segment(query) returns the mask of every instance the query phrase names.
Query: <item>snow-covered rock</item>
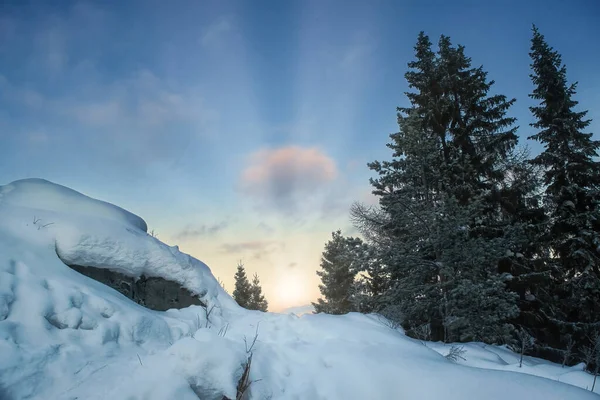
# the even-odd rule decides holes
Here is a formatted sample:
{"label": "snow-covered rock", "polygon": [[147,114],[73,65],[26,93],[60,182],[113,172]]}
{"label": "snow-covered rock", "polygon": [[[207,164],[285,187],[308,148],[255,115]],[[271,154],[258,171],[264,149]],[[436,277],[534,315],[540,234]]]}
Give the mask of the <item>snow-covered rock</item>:
{"label": "snow-covered rock", "polygon": [[[0,399],[137,399],[141,400],[234,398],[253,340],[249,393],[251,399],[488,399],[492,400],[523,399],[534,400],[597,399],[596,395],[575,386],[531,375],[536,373],[535,364],[522,371],[507,367],[517,362],[507,354],[478,353],[469,348],[465,356],[468,360],[472,350],[476,368],[451,362],[435,351],[389,327],[379,317],[353,314],[343,316],[274,314],[241,309],[223,290],[205,264],[164,244],[146,233],[146,223],[140,218],[108,203],[96,201],[64,187],[40,180],[24,180],[0,187]],[[158,277],[177,283],[201,298],[206,307],[196,306],[159,312],[140,306],[118,292],[71,269],[66,264],[98,268],[107,268],[133,278]],[[573,374],[568,382],[583,386],[588,375],[581,371],[568,370]]]}
{"label": "snow-covered rock", "polygon": [[91,198],[69,188],[41,179],[23,179],[0,187],[0,202],[5,205],[27,208],[34,212],[37,210],[50,211],[72,215],[92,216],[96,219],[102,218],[129,224],[146,233],[147,225],[143,219],[121,208],[109,203]]}

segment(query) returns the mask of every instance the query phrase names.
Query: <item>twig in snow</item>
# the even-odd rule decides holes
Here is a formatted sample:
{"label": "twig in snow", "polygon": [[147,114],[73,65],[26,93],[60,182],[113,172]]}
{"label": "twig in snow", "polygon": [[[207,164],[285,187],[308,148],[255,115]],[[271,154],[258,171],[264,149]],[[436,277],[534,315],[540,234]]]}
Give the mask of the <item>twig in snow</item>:
{"label": "twig in snow", "polygon": [[466,353],[466,351],[463,346],[456,345],[452,345],[449,352],[445,357],[447,359],[456,363],[460,359],[466,361],[466,358],[462,357],[464,356],[462,355]]}
{"label": "twig in snow", "polygon": [[213,304],[209,309],[208,306],[204,308],[206,316],[206,323],[205,327],[208,327],[210,320],[209,322],[210,315],[214,309],[216,305]]}
{"label": "twig in snow", "polygon": [[219,336],[225,337],[228,329],[229,324],[228,322],[225,326],[221,327],[221,328],[218,333]]}
{"label": "twig in snow", "polygon": [[50,222],[52,223],[46,223],[48,224],[38,226],[38,230],[40,230],[42,228],[46,228],[46,227],[54,224],[54,222]]}
{"label": "twig in snow", "polygon": [[248,353],[252,353],[252,350],[255,344],[258,337],[258,333],[260,322],[257,323],[256,331],[255,335],[251,344],[250,347],[248,347],[247,340],[245,336],[244,337],[244,341],[247,354]]}

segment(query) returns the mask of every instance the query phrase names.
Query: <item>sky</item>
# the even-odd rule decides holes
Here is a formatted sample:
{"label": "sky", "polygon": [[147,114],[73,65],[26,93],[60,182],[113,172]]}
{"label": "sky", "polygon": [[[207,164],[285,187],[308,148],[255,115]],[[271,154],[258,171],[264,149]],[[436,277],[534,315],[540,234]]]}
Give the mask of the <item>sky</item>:
{"label": "sky", "polygon": [[396,107],[406,105],[404,76],[419,31],[423,30],[436,42],[440,34],[449,35],[454,43],[464,45],[474,65],[482,65],[496,83],[493,90],[518,100],[509,113],[518,119],[521,144],[529,146],[533,154],[542,150],[538,144],[525,139],[533,133],[530,114],[529,43],[534,22],[550,44],[562,54],[570,82],[579,81],[577,99],[593,121],[588,131],[600,135],[600,78],[596,71],[600,61],[600,4],[597,0],[387,1],[265,1],[157,1],[93,2],[4,0],[0,2],[0,185],[22,178],[44,178],[130,210],[144,218],[160,239],[206,262],[231,293],[236,266],[241,260],[249,275],[258,273],[272,312],[307,304],[319,296],[317,271],[323,246],[337,228],[347,235],[355,234],[347,210],[354,200],[376,205],[370,189],[368,161],[389,159],[388,137],[397,130]]}

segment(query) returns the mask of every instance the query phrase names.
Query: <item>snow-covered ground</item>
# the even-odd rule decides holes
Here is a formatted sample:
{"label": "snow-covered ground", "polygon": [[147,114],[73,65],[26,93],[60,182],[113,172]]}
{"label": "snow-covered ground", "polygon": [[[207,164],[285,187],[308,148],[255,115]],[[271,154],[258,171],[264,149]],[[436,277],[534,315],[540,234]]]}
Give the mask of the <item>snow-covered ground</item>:
{"label": "snow-covered ground", "polygon": [[[443,344],[422,344],[387,326],[379,317],[352,313],[344,316],[277,314],[242,310],[222,289],[206,265],[147,234],[144,220],[115,206],[89,198],[64,187],[40,180],[24,180],[0,187],[0,399],[137,399],[142,400],[235,398],[237,384],[257,332],[250,372],[251,385],[248,394],[251,399],[489,399],[494,400],[517,399],[598,399],[597,395],[583,389],[593,381],[579,366],[565,369],[541,360],[526,358],[524,367],[519,369],[517,356],[500,347],[466,344],[465,361],[453,362],[441,356],[448,350]],[[134,277],[142,275],[161,277],[177,282],[201,298],[211,312],[209,318],[205,308],[197,306],[163,312],[151,311],[129,300],[121,294],[68,268],[61,259],[68,263],[112,269]]]}
{"label": "snow-covered ground", "polygon": [[310,314],[314,313],[315,309],[312,305],[303,305],[305,306],[301,306],[291,307],[286,309],[281,312],[283,314],[294,314],[298,316],[301,316],[306,314]]}

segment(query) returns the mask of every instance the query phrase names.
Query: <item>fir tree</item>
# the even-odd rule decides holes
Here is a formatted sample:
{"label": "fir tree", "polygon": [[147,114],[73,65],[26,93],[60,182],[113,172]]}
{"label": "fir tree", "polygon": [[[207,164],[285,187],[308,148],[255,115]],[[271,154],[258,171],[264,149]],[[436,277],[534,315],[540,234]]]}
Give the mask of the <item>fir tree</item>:
{"label": "fir tree", "polygon": [[321,312],[332,314],[343,314],[354,311],[352,297],[355,277],[357,272],[356,261],[356,247],[360,246],[361,242],[359,239],[343,237],[340,230],[332,233],[332,239],[326,243],[324,252],[323,252],[320,265],[322,269],[316,273],[321,279],[322,283],[319,287],[322,296],[316,303],[312,303],[317,313]]}
{"label": "fir tree", "polygon": [[[587,111],[575,111],[578,102],[573,99],[576,93],[576,84],[567,84],[566,68],[562,63],[560,54],[547,44],[543,35],[534,26],[531,48],[533,92],[530,96],[540,103],[530,109],[536,121],[531,125],[538,131],[529,138],[540,142],[544,147],[543,152],[533,159],[532,164],[543,167],[547,210],[550,219],[545,242],[553,251],[552,262],[555,268],[554,285],[551,289],[554,297],[561,300],[545,306],[547,321],[557,324],[563,333],[577,331],[579,337],[600,322],[600,242],[600,163],[597,159],[600,142],[592,139],[592,134],[583,132],[591,122],[585,119]],[[553,345],[559,345],[559,338],[555,338]]]}
{"label": "fir tree", "polygon": [[255,272],[252,282],[251,287],[250,300],[247,308],[253,310],[257,310],[261,311],[266,312],[268,308],[268,303],[262,292],[258,275]]}
{"label": "fir tree", "polygon": [[433,53],[428,36],[420,33],[415,49],[416,60],[408,64],[411,69],[405,76],[414,92],[406,93],[412,106],[398,109],[399,132],[391,135],[392,142],[387,145],[394,151],[392,161],[374,162],[368,166],[380,175],[371,182],[380,201],[383,217],[373,218],[380,221],[378,242],[387,247],[382,262],[389,267],[391,283],[386,302],[401,306],[405,328],[410,329],[430,323],[434,340],[441,339],[499,341],[511,335],[512,326],[508,322],[518,314],[515,295],[506,291],[507,276],[498,271],[499,262],[510,248],[519,247],[515,239],[507,233],[515,231],[509,218],[500,218],[498,210],[503,206],[495,194],[505,183],[505,159],[512,154],[517,141],[513,119],[505,115],[514,101],[500,95],[487,95],[492,85],[482,67],[473,68],[462,46],[452,46],[448,37],[441,36],[438,53]]}
{"label": "fir tree", "polygon": [[233,293],[233,298],[240,306],[245,308],[249,308],[252,297],[252,288],[250,283],[247,278],[245,269],[242,263],[238,263],[238,264],[236,273],[234,277],[235,281],[235,287]]}
{"label": "fir tree", "polygon": [[361,241],[354,250],[356,267],[353,269],[358,273],[358,277],[354,280],[351,298],[355,310],[363,313],[380,312],[385,303],[382,301],[382,297],[389,287],[390,280],[387,266],[383,264],[376,246],[370,245]]}

